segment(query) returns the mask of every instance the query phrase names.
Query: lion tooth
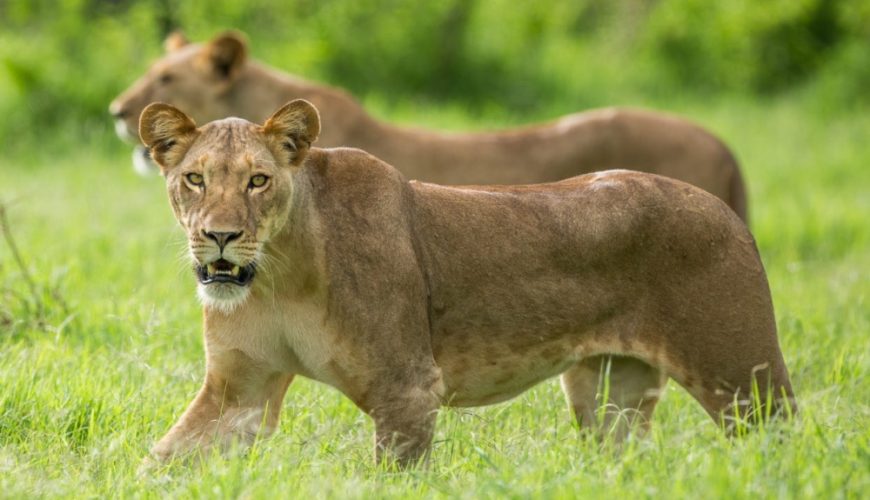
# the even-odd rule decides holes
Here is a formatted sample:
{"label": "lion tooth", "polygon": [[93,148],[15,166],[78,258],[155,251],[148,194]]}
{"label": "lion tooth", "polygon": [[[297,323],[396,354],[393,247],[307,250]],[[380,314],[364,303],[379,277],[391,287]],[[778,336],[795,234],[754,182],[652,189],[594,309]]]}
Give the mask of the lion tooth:
{"label": "lion tooth", "polygon": [[240,267],[237,265],[233,267],[232,272],[233,275],[239,275],[240,271]]}
{"label": "lion tooth", "polygon": [[207,267],[208,274],[215,274],[216,270],[215,265],[213,264],[208,264]]}

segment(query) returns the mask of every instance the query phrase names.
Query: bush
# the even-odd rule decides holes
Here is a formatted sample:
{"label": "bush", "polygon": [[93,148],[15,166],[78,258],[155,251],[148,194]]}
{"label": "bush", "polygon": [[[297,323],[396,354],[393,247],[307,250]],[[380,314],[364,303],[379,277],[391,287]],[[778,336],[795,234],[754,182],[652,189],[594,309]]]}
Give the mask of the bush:
{"label": "bush", "polygon": [[851,3],[834,0],[779,0],[761,3],[745,0],[726,2],[708,2],[701,0],[674,0],[661,4],[653,13],[645,40],[653,57],[659,60],[670,78],[707,91],[728,90],[766,95],[790,89],[804,82],[821,70],[844,41],[859,35],[866,25],[847,21]]}

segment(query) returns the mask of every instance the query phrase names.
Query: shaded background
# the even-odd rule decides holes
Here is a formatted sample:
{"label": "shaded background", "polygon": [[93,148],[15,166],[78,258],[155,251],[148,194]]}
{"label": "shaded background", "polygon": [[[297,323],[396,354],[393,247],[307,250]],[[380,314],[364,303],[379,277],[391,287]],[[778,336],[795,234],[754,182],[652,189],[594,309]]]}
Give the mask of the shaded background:
{"label": "shaded background", "polygon": [[[812,111],[829,114],[868,109],[870,94],[870,2],[861,0],[736,0],[716,2],[701,0],[587,0],[556,2],[517,2],[509,0],[437,0],[422,2],[399,0],[279,0],[184,2],[166,0],[2,0],[0,6],[0,130],[6,155],[26,148],[58,128],[74,142],[111,133],[105,106],[160,54],[161,41],[171,30],[181,28],[194,40],[208,39],[221,29],[234,28],[248,33],[253,56],[281,69],[349,89],[379,114],[415,116],[415,105],[453,109],[487,127],[551,117],[583,109],[616,104],[679,108],[682,104],[737,98],[766,101],[787,97],[802,99]],[[449,117],[436,125],[454,127]]]}

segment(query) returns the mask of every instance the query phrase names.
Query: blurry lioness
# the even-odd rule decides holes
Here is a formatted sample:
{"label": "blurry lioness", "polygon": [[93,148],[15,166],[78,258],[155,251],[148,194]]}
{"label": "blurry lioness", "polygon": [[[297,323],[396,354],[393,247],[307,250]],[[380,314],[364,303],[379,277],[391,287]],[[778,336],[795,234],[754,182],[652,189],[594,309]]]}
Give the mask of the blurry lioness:
{"label": "blurry lioness", "polygon": [[[352,97],[340,90],[300,79],[248,59],[247,45],[239,34],[225,33],[204,44],[191,44],[177,33],[166,40],[167,54],[152,65],[149,71],[113,101],[110,107],[120,137],[136,140],[139,113],[151,102],[166,102],[179,108],[200,124],[234,115],[260,124],[276,109],[291,99],[303,98],[317,105],[326,127],[319,143],[324,147],[350,146],[364,149],[399,169],[409,179],[446,184],[525,184],[555,181],[585,173],[617,168],[635,170],[667,176],[693,184],[721,198],[745,221],[747,217],[746,192],[739,168],[729,149],[713,135],[693,123],[664,113],[618,108],[603,109],[570,115],[549,123],[489,133],[446,133],[390,125],[372,118]],[[144,148],[134,151],[134,162],[140,170],[148,170],[150,162],[143,156]]]}
{"label": "blurry lioness", "polygon": [[[792,399],[792,389],[779,346],[768,283],[753,240],[745,225],[723,202],[698,188],[662,176],[614,170],[540,185],[451,187],[408,181],[395,169],[360,149],[311,149],[321,130],[317,110],[305,100],[296,100],[282,107],[261,126],[233,117],[199,127],[178,109],[164,103],[148,105],[141,116],[140,134],[165,176],[170,203],[187,236],[203,307],[207,363],[204,385],[187,410],[151,452],[159,459],[237,439],[244,442],[275,430],[286,389],[296,374],[335,386],[375,421],[377,455],[407,463],[419,459],[429,449],[439,405],[474,406],[504,401],[560,373],[564,391],[581,427],[646,428],[666,379],[675,378],[717,422],[755,409],[776,414]],[[607,354],[624,361],[611,366],[608,401],[599,397],[599,361]],[[761,390],[753,400],[753,381]]]}

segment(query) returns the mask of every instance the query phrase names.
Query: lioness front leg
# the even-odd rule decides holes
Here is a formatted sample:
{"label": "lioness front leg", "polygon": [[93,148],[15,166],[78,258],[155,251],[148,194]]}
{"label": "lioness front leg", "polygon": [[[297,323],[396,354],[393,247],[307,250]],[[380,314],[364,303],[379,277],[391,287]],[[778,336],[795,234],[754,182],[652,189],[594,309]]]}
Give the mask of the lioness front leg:
{"label": "lioness front leg", "polygon": [[427,456],[431,443],[437,418],[437,413],[441,400],[432,387],[405,387],[380,396],[370,412],[376,426],[375,443],[375,455],[377,463],[393,460],[401,467],[412,465]]}
{"label": "lioness front leg", "polygon": [[249,446],[258,435],[269,435],[276,429],[284,395],[293,378],[292,374],[280,373],[259,368],[254,361],[239,351],[231,351],[210,359],[205,382],[195,398],[178,421],[163,438],[158,441],[151,451],[151,456],[160,461],[167,461],[173,457],[197,450],[204,451],[216,444],[224,448],[235,440]]}

